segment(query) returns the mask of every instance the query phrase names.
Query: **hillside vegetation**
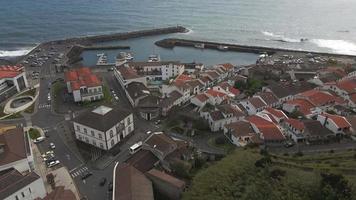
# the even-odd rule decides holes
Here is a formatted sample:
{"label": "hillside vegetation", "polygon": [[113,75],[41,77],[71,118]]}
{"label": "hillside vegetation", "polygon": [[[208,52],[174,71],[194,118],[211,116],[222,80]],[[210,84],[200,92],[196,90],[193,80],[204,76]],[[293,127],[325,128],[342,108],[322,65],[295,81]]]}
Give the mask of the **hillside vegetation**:
{"label": "hillside vegetation", "polygon": [[197,174],[193,179],[190,188],[183,195],[183,200],[204,200],[209,199],[220,200],[233,200],[237,199],[242,200],[313,200],[348,200],[355,199],[356,195],[356,177],[352,170],[342,173],[342,165],[348,163],[345,167],[349,169],[353,168],[356,161],[353,151],[336,154],[332,153],[309,156],[286,156],[270,155],[266,153],[262,154],[258,149],[239,149],[222,160]]}

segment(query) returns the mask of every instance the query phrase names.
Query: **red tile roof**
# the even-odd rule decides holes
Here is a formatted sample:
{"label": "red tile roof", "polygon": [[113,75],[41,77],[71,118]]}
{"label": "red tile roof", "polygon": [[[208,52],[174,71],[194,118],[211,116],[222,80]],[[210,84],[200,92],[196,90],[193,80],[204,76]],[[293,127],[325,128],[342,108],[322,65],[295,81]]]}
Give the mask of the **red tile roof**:
{"label": "red tile roof", "polygon": [[347,80],[343,80],[336,83],[336,86],[341,89],[345,91],[349,94],[354,93],[356,92],[356,79],[351,79]]}
{"label": "red tile roof", "polygon": [[250,123],[255,125],[259,130],[262,135],[264,140],[284,140],[285,138],[280,129],[272,122],[266,120],[258,116],[254,115],[247,118],[247,119]]}
{"label": "red tile roof", "polygon": [[350,96],[350,100],[354,103],[356,103],[356,93],[351,95]]}
{"label": "red tile roof", "polygon": [[223,89],[235,95],[239,95],[240,93],[241,92],[237,89],[233,87],[229,84],[227,83],[229,82],[223,81],[225,82],[221,82],[221,83],[217,85],[219,86]]}
{"label": "red tile roof", "polygon": [[23,72],[24,67],[20,66],[0,66],[0,79],[5,78],[13,78],[17,76]]}
{"label": "red tile roof", "polygon": [[182,74],[178,76],[177,76],[175,80],[176,82],[178,80],[183,81],[187,81],[192,80],[192,77],[189,75]]}
{"label": "red tile roof", "polygon": [[92,74],[91,70],[88,68],[84,67],[82,68],[74,69],[66,72],[65,75],[66,82],[70,82],[72,89],[73,90],[77,90],[84,86],[89,87],[94,87],[99,86],[102,84],[98,77],[96,75]]}
{"label": "red tile roof", "polygon": [[258,108],[260,108],[266,106],[266,104],[258,97],[253,97],[247,100],[257,109]]}
{"label": "red tile roof", "polygon": [[296,99],[288,101],[285,103],[288,104],[298,106],[298,111],[299,111],[305,115],[307,115],[311,113],[311,109],[315,107],[310,101],[303,99]]}
{"label": "red tile roof", "polygon": [[276,117],[280,119],[285,118],[283,119],[287,119],[288,118],[283,111],[277,109],[271,108],[267,108],[264,110]]}
{"label": "red tile roof", "polygon": [[287,119],[286,118],[286,123],[290,124],[291,126],[299,130],[301,130],[305,129],[305,127],[303,123],[304,122],[302,122],[299,120],[291,118]]}
{"label": "red tile roof", "polygon": [[227,96],[227,95],[221,92],[216,91],[212,89],[210,89],[206,91],[206,95],[207,94],[213,97],[223,97]]}
{"label": "red tile roof", "polygon": [[227,70],[229,70],[233,69],[234,66],[230,63],[225,63],[223,64],[218,64],[222,66]]}
{"label": "red tile roof", "polygon": [[311,90],[304,92],[299,95],[306,98],[312,103],[316,106],[320,106],[329,104],[334,102],[338,99],[336,97],[326,92],[317,90]]}
{"label": "red tile roof", "polygon": [[[172,176],[161,171],[154,169],[152,169],[146,173],[150,179],[150,177],[152,177],[156,178],[162,181],[167,184],[169,184],[177,188],[183,189],[185,186],[185,182]],[[154,183],[154,180],[153,181]]]}
{"label": "red tile roof", "polygon": [[337,115],[333,115],[326,113],[321,114],[322,116],[327,117],[331,120],[340,128],[346,128],[351,127],[351,124],[347,121],[345,117]]}
{"label": "red tile roof", "polygon": [[199,101],[204,102],[208,100],[209,98],[206,94],[202,93],[203,94],[199,94],[195,96]]}
{"label": "red tile roof", "polygon": [[138,75],[136,70],[132,68],[126,67],[118,67],[118,70],[122,76],[125,80],[139,78],[140,76]]}

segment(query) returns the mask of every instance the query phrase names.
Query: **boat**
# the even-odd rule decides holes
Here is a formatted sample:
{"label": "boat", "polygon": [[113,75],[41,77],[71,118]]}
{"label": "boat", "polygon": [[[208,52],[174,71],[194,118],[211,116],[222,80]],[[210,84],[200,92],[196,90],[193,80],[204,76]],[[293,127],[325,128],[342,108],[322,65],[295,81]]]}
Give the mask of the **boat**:
{"label": "boat", "polygon": [[226,51],[229,49],[228,46],[220,45],[217,47],[219,49],[217,50]]}
{"label": "boat", "polygon": [[97,56],[98,57],[104,56],[106,54],[102,53],[98,53]]}
{"label": "boat", "polygon": [[107,61],[107,56],[105,54],[101,54],[98,59],[97,64],[98,65],[107,65],[108,64]]}
{"label": "boat", "polygon": [[205,48],[205,44],[203,43],[198,43],[194,45],[195,48],[204,49]]}
{"label": "boat", "polygon": [[116,58],[117,61],[122,61],[122,62],[126,61],[130,61],[134,59],[134,58],[131,53],[127,52],[120,52]]}
{"label": "boat", "polygon": [[160,56],[156,54],[153,54],[149,56],[148,62],[159,62],[160,60]]}

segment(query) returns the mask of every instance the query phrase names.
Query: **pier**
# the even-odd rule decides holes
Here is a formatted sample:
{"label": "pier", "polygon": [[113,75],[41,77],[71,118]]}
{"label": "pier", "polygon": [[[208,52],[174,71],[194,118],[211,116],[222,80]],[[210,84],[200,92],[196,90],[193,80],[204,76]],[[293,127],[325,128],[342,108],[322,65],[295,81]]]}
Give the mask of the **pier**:
{"label": "pier", "polygon": [[156,45],[163,48],[173,48],[176,46],[197,48],[197,46],[204,46],[204,49],[212,49],[222,51],[221,47],[227,47],[222,50],[224,51],[231,51],[251,53],[259,54],[266,53],[272,55],[278,52],[289,53],[312,53],[320,55],[329,56],[338,56],[351,58],[355,58],[356,56],[351,55],[347,55],[332,53],[317,52],[300,50],[289,49],[277,48],[268,47],[254,46],[234,44],[223,43],[206,41],[194,40],[181,39],[175,38],[168,38],[155,42],[155,46]]}

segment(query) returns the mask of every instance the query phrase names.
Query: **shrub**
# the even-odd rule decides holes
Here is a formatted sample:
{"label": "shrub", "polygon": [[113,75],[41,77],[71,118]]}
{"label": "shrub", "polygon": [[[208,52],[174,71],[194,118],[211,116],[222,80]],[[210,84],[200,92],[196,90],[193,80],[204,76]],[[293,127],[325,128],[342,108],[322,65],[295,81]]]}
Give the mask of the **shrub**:
{"label": "shrub", "polygon": [[36,139],[36,138],[40,137],[40,133],[37,129],[33,128],[30,128],[28,132],[29,132],[29,135],[32,140]]}

